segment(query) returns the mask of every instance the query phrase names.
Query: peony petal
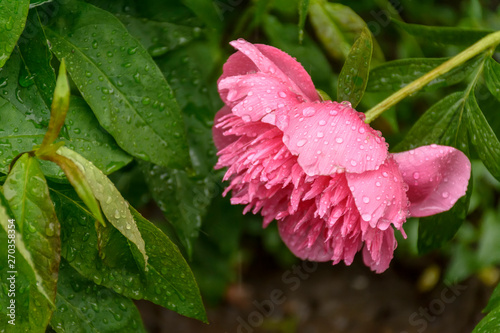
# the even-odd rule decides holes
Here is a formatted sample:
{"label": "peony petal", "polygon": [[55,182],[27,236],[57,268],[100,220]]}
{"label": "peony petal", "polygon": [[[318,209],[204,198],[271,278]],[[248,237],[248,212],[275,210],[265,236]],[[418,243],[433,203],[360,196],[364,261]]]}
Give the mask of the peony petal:
{"label": "peony petal", "polygon": [[320,103],[302,103],[290,112],[276,111],[276,126],[284,132],[283,141],[291,153],[298,156],[298,162],[308,176],[319,175],[331,175],[335,173],[344,171],[356,173],[360,173],[369,170],[376,170],[385,160],[388,154],[385,139],[379,136],[379,132],[375,131],[360,118],[363,114],[357,112],[348,105],[329,101]]}
{"label": "peony petal", "polygon": [[219,151],[221,150],[238,139],[238,137],[234,135],[229,135],[227,136],[223,134],[224,130],[222,128],[216,127],[222,117],[227,116],[225,115],[231,114],[231,110],[228,106],[223,106],[217,113],[214,120],[214,125],[212,128],[212,132],[214,144]]}
{"label": "peony petal", "polygon": [[261,121],[275,125],[275,116],[274,111],[281,107],[285,112],[303,101],[301,97],[289,91],[286,85],[275,77],[268,74],[260,73],[243,75],[228,77],[220,81],[218,85],[221,94],[227,91],[226,98],[229,106],[234,114],[241,117],[246,122],[263,120]]}
{"label": "peony petal", "polygon": [[389,157],[386,161],[378,170],[368,171],[359,174],[351,173],[346,174],[348,184],[361,217],[362,221],[368,222],[371,228],[377,228],[381,230],[387,229],[391,223],[397,228],[400,229],[405,221],[408,213],[408,200],[406,196],[405,189],[406,185],[396,163],[393,158]]}
{"label": "peony petal", "polygon": [[391,260],[392,260],[394,251],[397,245],[394,235],[394,232],[392,228],[388,228],[387,230],[383,231],[376,229],[373,230],[369,236],[372,241],[366,241],[363,251],[363,259],[364,263],[377,273],[382,273],[388,268]]}
{"label": "peony petal", "polygon": [[427,216],[450,210],[459,198],[465,195],[471,171],[471,164],[467,157],[460,151],[452,147],[435,145],[424,146],[405,152],[394,154],[394,158],[398,164],[404,180],[410,186],[407,194],[410,201],[410,216],[421,217]]}
{"label": "peony petal", "polygon": [[[242,39],[236,40],[230,44],[240,51],[230,56],[223,68],[223,73],[219,81],[227,77],[258,72],[262,72],[270,74],[274,76],[286,84],[289,90],[301,96],[307,101],[313,101],[320,100],[311,79],[300,63],[284,52],[268,45],[252,44]],[[226,93],[220,95],[225,103],[226,101]]]}

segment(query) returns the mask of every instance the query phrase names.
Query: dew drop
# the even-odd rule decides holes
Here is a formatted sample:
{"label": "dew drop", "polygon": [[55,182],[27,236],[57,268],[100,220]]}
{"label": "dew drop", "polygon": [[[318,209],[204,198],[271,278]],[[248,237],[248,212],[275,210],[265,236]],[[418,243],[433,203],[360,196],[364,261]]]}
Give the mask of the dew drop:
{"label": "dew drop", "polygon": [[442,197],[444,198],[448,198],[449,197],[449,193],[445,191],[445,192],[442,193]]}
{"label": "dew drop", "polygon": [[300,147],[304,146],[307,142],[307,140],[303,139],[302,139],[297,142],[297,146]]}
{"label": "dew drop", "polygon": [[417,180],[418,179],[420,178],[420,174],[418,172],[414,172],[413,174],[413,178]]}
{"label": "dew drop", "polygon": [[322,132],[318,132],[317,135],[318,138],[322,138],[324,135],[324,133]]}
{"label": "dew drop", "polygon": [[367,196],[363,197],[363,202],[365,203],[369,203],[370,201],[369,197],[365,197]]}
{"label": "dew drop", "polygon": [[341,143],[343,142],[343,139],[339,137],[340,138],[336,138],[335,141],[340,144]]}
{"label": "dew drop", "polygon": [[371,214],[365,213],[367,214],[364,214],[361,216],[363,220],[367,222],[371,220]]}
{"label": "dew drop", "polygon": [[277,94],[281,97],[284,98],[287,96],[285,92],[281,91]]}
{"label": "dew drop", "polygon": [[314,115],[316,111],[315,110],[313,107],[308,107],[306,108],[302,111],[302,112],[305,117],[309,117]]}
{"label": "dew drop", "polygon": [[326,123],[326,121],[324,120],[320,120],[319,123],[320,126],[324,126]]}

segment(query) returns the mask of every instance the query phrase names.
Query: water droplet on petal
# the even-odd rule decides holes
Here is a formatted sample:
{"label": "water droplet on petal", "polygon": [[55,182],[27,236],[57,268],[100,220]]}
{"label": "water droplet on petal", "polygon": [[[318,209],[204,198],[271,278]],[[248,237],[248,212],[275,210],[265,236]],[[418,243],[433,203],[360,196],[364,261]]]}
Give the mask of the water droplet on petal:
{"label": "water droplet on petal", "polygon": [[419,179],[420,178],[420,174],[418,172],[414,172],[413,174],[413,178],[415,179]]}
{"label": "water droplet on petal", "polygon": [[313,107],[309,107],[305,108],[302,112],[304,116],[309,117],[314,115],[316,111]]}
{"label": "water droplet on petal", "polygon": [[350,164],[353,166],[356,166],[357,164],[358,163],[354,160],[351,160]]}
{"label": "water droplet on petal", "polygon": [[324,135],[324,133],[322,132],[318,132],[317,135],[318,138],[322,138]]}
{"label": "water droplet on petal", "polygon": [[371,214],[365,213],[367,214],[364,214],[361,216],[363,220],[367,222],[371,220]]}
{"label": "water droplet on petal", "polygon": [[341,143],[343,142],[343,139],[339,137],[340,138],[336,138],[335,141],[340,144]]}
{"label": "water droplet on petal", "polygon": [[297,146],[300,147],[304,146],[307,142],[307,141],[306,139],[302,139],[301,141],[300,139],[297,143]]}
{"label": "water droplet on petal", "polygon": [[365,203],[369,203],[370,201],[369,197],[365,197],[367,196],[363,197],[363,202]]}
{"label": "water droplet on petal", "polygon": [[324,120],[320,120],[319,123],[320,126],[324,126],[326,123],[326,121]]}
{"label": "water droplet on petal", "polygon": [[449,193],[445,191],[445,192],[442,193],[442,197],[444,198],[448,198],[449,197]]}
{"label": "water droplet on petal", "polygon": [[284,98],[287,96],[285,92],[281,91],[277,94],[281,97]]}

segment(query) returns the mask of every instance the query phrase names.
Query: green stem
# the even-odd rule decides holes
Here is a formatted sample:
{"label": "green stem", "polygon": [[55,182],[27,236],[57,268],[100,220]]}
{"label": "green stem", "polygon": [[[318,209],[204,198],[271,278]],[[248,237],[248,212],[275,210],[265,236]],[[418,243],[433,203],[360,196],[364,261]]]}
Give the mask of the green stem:
{"label": "green stem", "polygon": [[399,102],[407,96],[411,95],[425,86],[433,80],[465,62],[485,50],[500,44],[500,31],[497,31],[486,36],[460,53],[424,75],[396,92],[366,112],[366,118],[365,122],[369,123],[378,117],[385,111]]}

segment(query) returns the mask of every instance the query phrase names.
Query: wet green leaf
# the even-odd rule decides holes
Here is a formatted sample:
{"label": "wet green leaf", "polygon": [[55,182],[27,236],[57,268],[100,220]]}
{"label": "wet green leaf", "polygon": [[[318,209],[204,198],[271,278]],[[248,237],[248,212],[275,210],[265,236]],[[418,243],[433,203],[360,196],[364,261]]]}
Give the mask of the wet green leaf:
{"label": "wet green leaf", "polygon": [[488,88],[492,95],[496,97],[500,102],[500,64],[492,58],[487,58],[485,66],[485,81]]}
{"label": "wet green leaf", "polygon": [[[319,39],[331,57],[338,60],[345,60],[349,53],[351,47],[360,35],[364,28],[368,28],[366,22],[354,11],[349,7],[339,3],[333,3],[322,0],[313,0],[309,8],[309,14],[312,25]],[[373,64],[384,60],[384,56],[375,38],[373,41]]]}
{"label": "wet green leaf", "polygon": [[459,131],[465,127],[464,106],[465,108],[464,92],[456,92],[447,96],[431,107],[426,111],[412,127],[403,140],[394,148],[394,152],[398,152],[415,148],[423,145],[438,144],[457,146],[457,137],[464,135]]}
{"label": "wet green leaf", "polygon": [[437,44],[454,45],[460,45],[469,46],[493,31],[488,30],[468,29],[453,27],[425,26],[427,25],[409,24],[393,19],[392,22],[398,27],[412,35],[421,38],[424,42]]}
{"label": "wet green leaf", "polygon": [[105,225],[104,219],[101,212],[100,206],[85,176],[73,161],[63,156],[53,153],[53,154],[41,157],[56,164],[65,172],[66,177],[87,207],[99,222],[103,225]]}
{"label": "wet green leaf", "polygon": [[215,184],[215,175],[197,176],[190,176],[183,171],[164,168],[150,164],[144,164],[142,167],[145,178],[153,197],[168,220],[173,226],[179,238],[186,249],[189,256],[192,254],[193,241],[198,237],[199,230],[201,226],[202,220],[211,201],[215,194],[214,192],[217,188]]}
{"label": "wet green leaf", "polygon": [[489,312],[487,316],[482,319],[472,332],[473,333],[496,333],[500,332],[500,307],[496,307],[490,312]]}
{"label": "wet green leaf", "polygon": [[195,38],[201,33],[201,29],[199,27],[195,27],[167,22],[155,21],[143,18],[139,18],[129,15],[118,14],[116,15],[129,31],[142,45],[146,49],[152,57],[158,57],[163,55],[168,52],[188,43]]}
{"label": "wet green leaf", "polygon": [[[132,37],[118,19],[109,13],[84,2],[71,0],[62,5],[55,21],[49,26],[45,30],[56,56],[67,60],[69,73],[101,124],[116,140],[119,146],[134,156],[163,166],[183,168],[189,165],[189,161],[184,126],[180,111],[171,89],[151,57],[138,41]],[[73,20],[65,19],[72,14]]]}
{"label": "wet green leaf", "polygon": [[364,27],[360,36],[353,45],[342,68],[338,81],[337,96],[337,101],[349,101],[354,109],[358,105],[362,98],[368,81],[370,64],[372,55],[373,46],[371,33],[366,27]]}
{"label": "wet green leaf", "polygon": [[[21,152],[31,151],[35,145],[40,145],[49,124],[51,96],[55,85],[55,76],[47,58],[33,62],[34,58],[24,55],[31,52],[29,48],[24,50],[21,46],[22,57],[16,50],[9,60],[6,66],[0,73],[0,81],[4,94],[0,96],[0,171],[6,173],[11,160]],[[71,97],[70,106],[66,119],[66,124],[62,129],[60,138],[69,147],[90,160],[104,172],[108,174],[122,167],[131,161],[131,157],[118,147],[111,136],[101,129],[98,122],[85,102],[81,98]],[[60,178],[64,177],[62,171],[52,163],[42,162],[42,168],[46,176]]]}
{"label": "wet green leaf", "polygon": [[[60,226],[49,193],[48,187],[37,161],[28,154],[24,154],[16,161],[3,186],[3,194],[14,215],[16,230],[16,264],[15,268],[18,272],[16,290],[16,323],[31,332],[43,332],[49,321],[53,311],[56,294],[56,287],[60,257]],[[0,218],[4,231],[6,226],[4,218]]]}
{"label": "wet green leaf", "polygon": [[299,7],[299,21],[298,25],[299,29],[299,43],[302,43],[304,31],[305,21],[306,23],[307,14],[309,10],[310,1],[308,0],[300,0]]}
{"label": "wet green leaf", "polygon": [[483,312],[487,312],[491,311],[496,308],[500,308],[500,283],[499,283],[494,290],[487,305],[483,311]]}
{"label": "wet green leaf", "polygon": [[56,305],[57,309],[54,313],[50,323],[51,327],[57,332],[86,332],[90,333],[121,332],[140,333],[145,331],[140,314],[133,302],[131,300],[104,287],[96,285],[82,276],[63,259],[60,266],[59,278],[57,289]]}
{"label": "wet green leaf", "polygon": [[51,108],[51,115],[48,128],[43,140],[41,147],[37,150],[36,155],[42,155],[50,150],[50,147],[57,138],[64,124],[69,107],[70,99],[70,91],[69,82],[66,73],[66,66],[63,58],[60,68],[59,74],[54,92],[54,95]]}
{"label": "wet green leaf", "polygon": [[97,284],[107,287],[122,295],[135,299],[145,299],[175,311],[186,316],[206,321],[206,316],[196,283],[189,267],[176,246],[162,232],[132,209],[132,214],[145,241],[148,259],[148,270],[140,269],[136,264],[126,239],[118,232],[114,232],[109,238],[107,256],[103,259],[99,255],[97,234],[93,224],[94,218],[76,197],[75,193],[70,189],[50,189],[59,219],[63,221],[62,228],[62,255],[81,275],[93,281]]}
{"label": "wet green leaf", "polygon": [[4,1],[0,5],[0,36],[3,36],[0,40],[0,68],[3,67],[13,50],[25,26],[29,8],[29,0],[18,0],[14,1]]}
{"label": "wet green leaf", "polygon": [[217,4],[212,1],[202,0],[182,0],[181,2],[193,12],[197,15],[199,19],[205,23],[209,27],[218,30],[222,29],[223,18],[218,11]]}
{"label": "wet green leaf", "polygon": [[351,45],[347,40],[340,29],[335,19],[330,13],[336,13],[334,8],[331,12],[329,9],[330,4],[325,1],[313,1],[309,7],[309,15],[312,25],[315,30],[316,34],[332,58],[342,60],[347,58]]}
{"label": "wet green leaf", "polygon": [[[41,326],[47,324],[53,309],[53,303],[45,293],[41,283],[42,279],[37,272],[31,256],[24,243],[21,234],[15,230],[15,221],[12,225],[9,220],[14,218],[3,195],[0,192],[0,244],[3,244],[0,254],[0,275],[4,277],[0,283],[0,309],[2,309],[0,317],[0,330],[7,332],[17,332],[21,331],[38,332],[44,332],[46,328]],[[12,276],[12,271],[16,271],[15,278],[15,288],[11,288]],[[11,303],[11,299],[15,300],[15,310]],[[9,315],[12,309],[16,316]],[[11,251],[15,245],[15,252]],[[11,263],[15,267],[8,267]],[[15,322],[15,326],[10,324]],[[39,305],[34,307],[35,303]]]}
{"label": "wet green leaf", "polygon": [[477,104],[474,94],[470,94],[468,98],[465,106],[467,114],[468,127],[472,144],[474,145],[476,151],[490,173],[498,180],[500,180],[500,142]]}
{"label": "wet green leaf", "polygon": [[[20,67],[17,79],[19,84],[19,89],[26,88],[35,85],[36,87],[33,92],[40,95],[48,109],[50,109],[56,84],[56,77],[55,72],[51,64],[52,58],[52,54],[47,44],[47,40],[41,25],[38,10],[31,10],[28,15],[27,26],[21,38],[27,42],[18,43],[18,48],[22,63]],[[47,1],[41,1],[44,3]]]}
{"label": "wet green leaf", "polygon": [[110,223],[133,244],[134,244],[142,255],[145,266],[148,260],[145,248],[144,240],[139,231],[137,225],[128,208],[128,204],[114,185],[102,172],[90,162],[75,152],[65,147],[60,147],[56,153],[67,158],[76,164],[86,179],[95,198],[99,201],[102,211]]}
{"label": "wet green leaf", "polygon": [[[374,68],[370,72],[370,76],[366,90],[370,92],[387,91],[397,91],[443,63],[450,58],[410,58],[391,61],[383,64]],[[431,90],[456,84],[467,78],[477,67],[477,66],[484,59],[480,56],[474,58],[431,81],[423,90]]]}
{"label": "wet green leaf", "polygon": [[468,189],[466,195],[460,198],[454,206],[448,211],[431,216],[422,218],[419,221],[417,246],[419,254],[424,254],[441,247],[453,238],[467,216],[469,202],[472,191],[472,179],[469,183]]}

